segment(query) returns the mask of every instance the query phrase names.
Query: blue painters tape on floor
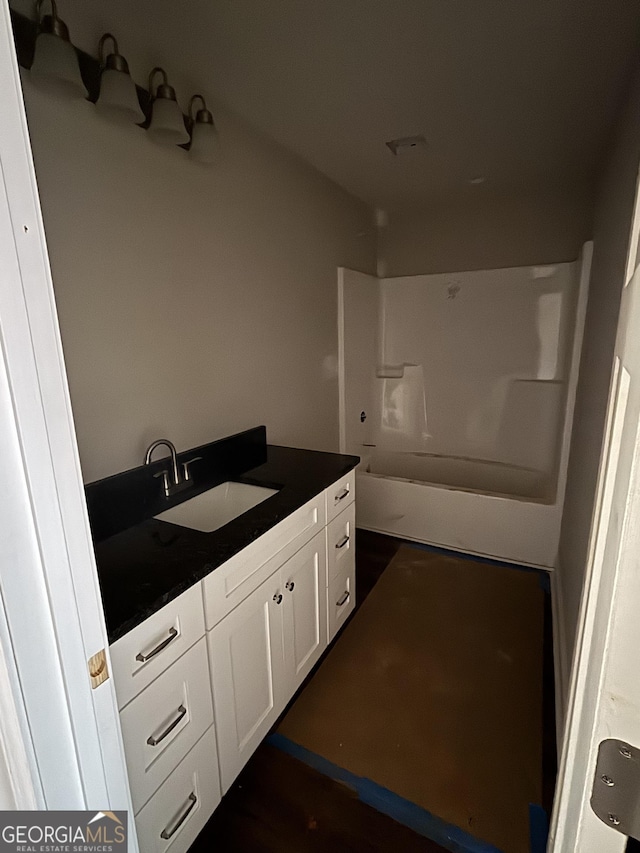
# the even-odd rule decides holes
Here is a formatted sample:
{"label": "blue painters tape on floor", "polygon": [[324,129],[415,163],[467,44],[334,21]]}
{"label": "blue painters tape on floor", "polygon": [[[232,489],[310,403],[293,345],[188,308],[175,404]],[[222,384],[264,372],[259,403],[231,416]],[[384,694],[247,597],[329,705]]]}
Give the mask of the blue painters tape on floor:
{"label": "blue painters tape on floor", "polygon": [[438,546],[431,545],[410,540],[401,540],[406,546],[417,549],[462,559],[473,562],[477,562],[504,568],[514,569],[527,572],[546,573],[542,570],[534,567],[513,563],[479,555],[462,552]]}
{"label": "blue painters tape on floor", "polygon": [[541,588],[547,593],[550,593],[550,575],[548,571],[529,566],[503,561],[497,560],[493,558],[461,552],[455,550],[402,539],[402,543],[408,547],[429,552],[462,559],[468,561],[486,564],[498,567],[533,573],[538,575]]}
{"label": "blue painters tape on floor", "polygon": [[547,815],[544,809],[540,805],[534,804],[529,804],[530,845],[531,853],[545,853],[547,846],[549,828]]}
{"label": "blue painters tape on floor", "polygon": [[424,809],[370,780],[347,771],[324,758],[295,743],[276,731],[267,738],[267,742],[325,775],[346,785],[357,793],[360,800],[448,850],[452,853],[503,853],[499,849],[488,843],[477,839],[457,827],[442,820]]}

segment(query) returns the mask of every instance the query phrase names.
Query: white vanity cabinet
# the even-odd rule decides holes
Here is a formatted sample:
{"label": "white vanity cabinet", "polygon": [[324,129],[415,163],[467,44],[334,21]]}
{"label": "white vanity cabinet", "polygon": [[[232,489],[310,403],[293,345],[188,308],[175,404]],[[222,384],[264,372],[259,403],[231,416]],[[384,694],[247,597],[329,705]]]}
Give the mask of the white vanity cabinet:
{"label": "white vanity cabinet", "polygon": [[119,710],[125,706],[205,634],[204,612],[200,585],[195,585],[166,605],[110,646],[110,652]]}
{"label": "white vanity cabinet", "polygon": [[326,514],[327,523],[331,522],[334,518],[355,501],[355,491],[356,473],[354,469],[325,490]]}
{"label": "white vanity cabinet", "polygon": [[201,586],[197,583],[113,644],[110,651],[136,825],[141,853],[185,853],[220,801],[220,786]]}
{"label": "white vanity cabinet", "polygon": [[279,601],[282,597],[278,575],[266,581],[249,595],[247,599],[207,634],[212,686],[216,696],[214,712],[220,728],[218,740],[221,784],[224,794],[244,764],[273,724],[286,702],[283,639],[283,609]]}
{"label": "white vanity cabinet", "polygon": [[326,648],[326,603],[325,586],[326,564],[324,531],[321,531],[233,611],[208,632],[208,644],[218,737],[222,792],[226,792],[246,762]]}
{"label": "white vanity cabinet", "polygon": [[355,504],[353,502],[336,515],[327,527],[327,604],[328,626],[328,643],[332,641],[355,607]]}
{"label": "white vanity cabinet", "polygon": [[288,701],[305,679],[326,648],[327,640],[326,559],[326,541],[324,531],[317,535],[293,557],[284,564],[279,573],[284,597],[284,644]]}
{"label": "white vanity cabinet", "polygon": [[355,472],[351,472],[279,523],[209,575],[111,645],[111,657],[141,853],[185,853],[242,768],[323,653],[355,605]]}

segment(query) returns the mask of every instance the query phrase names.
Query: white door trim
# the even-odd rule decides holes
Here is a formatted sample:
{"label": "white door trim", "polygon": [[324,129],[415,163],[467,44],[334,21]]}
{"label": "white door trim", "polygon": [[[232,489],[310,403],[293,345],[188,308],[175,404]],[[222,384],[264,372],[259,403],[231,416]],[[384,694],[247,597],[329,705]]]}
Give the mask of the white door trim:
{"label": "white door trim", "polygon": [[640,683],[634,664],[640,639],[640,624],[636,615],[640,601],[640,575],[638,571],[640,547],[640,328],[640,268],[637,264],[637,241],[640,205],[636,202],[628,252],[627,277],[621,301],[605,427],[572,669],[566,721],[548,849],[550,853],[620,853],[626,848],[626,837],[597,817],[590,805],[592,787],[599,784],[594,774],[600,742],[613,737],[635,744],[640,743]]}
{"label": "white door trim", "polygon": [[27,716],[21,698],[18,675],[11,651],[8,629],[3,606],[0,599],[0,766],[0,810],[23,809],[37,809],[43,806],[43,798],[37,775],[33,772],[37,765],[31,749],[32,744],[27,725]]}
{"label": "white door trim", "polygon": [[32,781],[40,803],[48,808],[85,809],[130,809],[129,789],[112,678],[91,691],[87,667],[87,658],[108,644],[84,495],[46,247],[7,1],[2,0],[0,11],[0,187],[0,265],[4,275],[0,291],[0,481],[4,531],[0,580],[0,590],[8,632],[0,635],[6,657],[9,642],[19,679],[20,696],[14,695],[14,706],[23,708],[29,732],[24,752],[32,757]]}

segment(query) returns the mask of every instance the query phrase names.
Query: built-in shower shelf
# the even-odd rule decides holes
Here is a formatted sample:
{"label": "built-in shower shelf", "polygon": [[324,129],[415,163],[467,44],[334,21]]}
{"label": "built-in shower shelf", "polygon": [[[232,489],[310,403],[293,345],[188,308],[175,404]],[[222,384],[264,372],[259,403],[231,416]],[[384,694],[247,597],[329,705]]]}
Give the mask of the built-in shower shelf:
{"label": "built-in shower shelf", "polygon": [[399,365],[381,365],[376,368],[376,378],[383,379],[399,379],[404,377],[404,364]]}
{"label": "built-in shower shelf", "polygon": [[399,379],[404,378],[405,368],[409,367],[409,368],[418,366],[414,363],[409,363],[405,362],[400,364],[384,364],[376,366],[376,378],[387,379]]}
{"label": "built-in shower shelf", "polygon": [[562,380],[552,379],[541,379],[533,378],[529,379],[525,378],[518,378],[513,381],[516,383],[541,384],[548,385],[560,385],[564,384]]}

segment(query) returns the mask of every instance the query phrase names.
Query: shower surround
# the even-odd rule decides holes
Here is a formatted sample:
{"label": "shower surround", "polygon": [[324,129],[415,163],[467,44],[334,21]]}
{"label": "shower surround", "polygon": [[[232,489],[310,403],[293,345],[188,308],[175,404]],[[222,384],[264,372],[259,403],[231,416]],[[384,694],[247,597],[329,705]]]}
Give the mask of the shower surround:
{"label": "shower surround", "polygon": [[362,460],[357,473],[359,527],[467,553],[551,569],[556,562],[593,244],[586,243],[577,262],[504,269],[380,279],[346,269],[339,270],[339,332],[341,452],[358,454]]}

